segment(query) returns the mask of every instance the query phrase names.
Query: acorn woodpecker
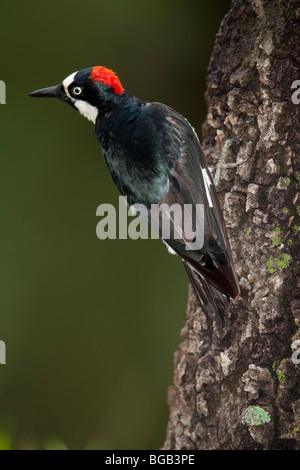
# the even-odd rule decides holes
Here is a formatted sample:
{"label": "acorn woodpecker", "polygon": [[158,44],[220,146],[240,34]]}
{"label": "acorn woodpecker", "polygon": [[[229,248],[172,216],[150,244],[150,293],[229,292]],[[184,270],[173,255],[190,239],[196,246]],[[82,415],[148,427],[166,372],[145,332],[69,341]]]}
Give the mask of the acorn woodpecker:
{"label": "acorn woodpecker", "polygon": [[[164,239],[167,246],[181,258],[200,302],[210,321],[214,318],[219,322],[224,320],[224,313],[229,304],[229,298],[235,298],[239,293],[239,287],[233,264],[231,251],[221,210],[218,201],[215,187],[196,133],[187,120],[169,106],[155,102],[144,102],[125,91],[117,75],[111,70],[102,66],[95,66],[71,74],[58,85],[32,92],[29,96],[36,97],[54,97],[66,102],[95,124],[96,137],[103,147],[103,154],[112,177],[121,194],[127,197],[129,204],[143,204],[148,210],[148,221],[151,225],[151,207],[155,205],[172,207],[176,203],[184,210],[185,206],[192,207],[191,219],[194,229],[199,221],[203,234],[203,244],[195,249],[189,249],[190,236],[186,235],[183,220],[173,217],[169,211],[162,211],[160,218],[159,232],[162,236],[162,224],[167,221],[171,225],[173,236]],[[200,221],[196,208],[200,205],[204,208],[204,218]],[[182,235],[175,237],[174,233]]]}

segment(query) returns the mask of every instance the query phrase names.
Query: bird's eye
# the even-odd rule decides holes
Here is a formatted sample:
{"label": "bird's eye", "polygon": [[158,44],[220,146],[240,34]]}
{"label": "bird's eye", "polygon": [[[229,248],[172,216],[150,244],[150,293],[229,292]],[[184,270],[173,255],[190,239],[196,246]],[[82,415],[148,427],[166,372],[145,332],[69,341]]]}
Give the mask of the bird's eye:
{"label": "bird's eye", "polygon": [[73,95],[78,96],[82,93],[82,88],[77,86],[73,88],[72,91]]}

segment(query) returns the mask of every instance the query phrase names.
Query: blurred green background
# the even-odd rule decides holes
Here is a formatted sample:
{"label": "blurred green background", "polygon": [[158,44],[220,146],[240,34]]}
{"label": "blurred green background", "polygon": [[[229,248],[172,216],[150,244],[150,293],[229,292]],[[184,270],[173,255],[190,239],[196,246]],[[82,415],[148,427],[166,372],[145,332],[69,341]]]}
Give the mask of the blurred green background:
{"label": "blurred green background", "polygon": [[204,95],[207,66],[221,19],[228,10],[230,0],[156,0],[146,1],[54,0],[50,2],[1,0],[1,42],[0,77],[7,85],[7,104],[0,107],[1,191],[1,281],[0,340],[6,341],[7,365],[0,365],[0,448],[29,449],[49,448],[90,449],[157,449],[163,444],[168,417],[167,388],[172,384],[174,352],[180,343],[187,297],[188,281],[180,260],[169,255],[159,240],[99,240],[96,236],[96,207],[103,202],[118,204],[118,193],[110,177],[94,134],[93,125],[67,106],[53,100],[32,100],[26,95],[35,89],[56,84],[72,72],[92,65],[105,65],[117,72],[126,90],[144,100],[165,102],[188,118],[200,135],[205,113]]}

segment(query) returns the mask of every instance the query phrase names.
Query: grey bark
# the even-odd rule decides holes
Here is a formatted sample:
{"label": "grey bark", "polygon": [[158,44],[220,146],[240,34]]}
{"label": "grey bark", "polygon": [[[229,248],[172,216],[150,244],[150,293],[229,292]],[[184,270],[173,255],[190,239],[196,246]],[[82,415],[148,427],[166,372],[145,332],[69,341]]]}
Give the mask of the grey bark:
{"label": "grey bark", "polygon": [[300,338],[299,221],[300,200],[298,193],[300,182],[300,129],[299,122],[300,104],[293,103],[291,86],[295,80],[300,80],[300,2],[289,0],[233,0],[230,10],[222,22],[210,62],[206,96],[208,112],[203,129],[203,146],[209,162],[215,164],[227,139],[235,138],[239,141],[231,146],[227,160],[240,162],[246,159],[246,163],[228,171],[228,181],[222,179],[217,188],[224,213],[241,288],[241,296],[232,302],[222,334],[210,328],[191,287],[182,335],[183,341],[175,355],[174,383],[168,394],[170,417],[164,449],[300,449],[300,365],[294,364],[300,357],[293,349]]}

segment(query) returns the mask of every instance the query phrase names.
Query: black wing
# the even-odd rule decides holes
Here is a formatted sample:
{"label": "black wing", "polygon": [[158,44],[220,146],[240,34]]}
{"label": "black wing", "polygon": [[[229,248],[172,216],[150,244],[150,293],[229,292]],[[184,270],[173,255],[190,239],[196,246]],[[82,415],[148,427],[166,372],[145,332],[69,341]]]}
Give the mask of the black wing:
{"label": "black wing", "polygon": [[[160,130],[164,135],[164,149],[157,149],[164,154],[168,164],[169,188],[159,202],[160,208],[163,203],[168,205],[179,204],[184,212],[185,205],[189,204],[193,209],[191,216],[194,232],[197,222],[203,233],[203,246],[199,249],[189,249],[191,241],[190,234],[185,234],[185,223],[174,218],[170,211],[162,211],[162,220],[171,222],[171,233],[178,235],[164,240],[183,260],[196,291],[206,304],[209,296],[216,301],[220,307],[215,310],[225,308],[228,303],[224,296],[216,296],[216,290],[233,298],[239,294],[239,287],[233,264],[232,256],[225,225],[213,181],[206,163],[204,155],[196,133],[187,120],[171,108],[159,103],[149,103],[144,111],[148,118],[160,116],[162,125]],[[199,213],[196,209],[197,205],[204,205],[204,221],[199,219]],[[151,225],[163,235],[161,227],[150,221]],[[203,284],[203,280],[209,281]],[[214,287],[209,290],[209,286]]]}

